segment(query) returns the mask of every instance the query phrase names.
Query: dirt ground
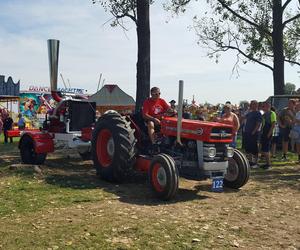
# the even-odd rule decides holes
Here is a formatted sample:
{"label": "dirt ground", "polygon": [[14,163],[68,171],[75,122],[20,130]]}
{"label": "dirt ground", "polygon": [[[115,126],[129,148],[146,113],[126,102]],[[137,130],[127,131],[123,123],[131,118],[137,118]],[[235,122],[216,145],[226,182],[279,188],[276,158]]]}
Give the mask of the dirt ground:
{"label": "dirt ground", "polygon": [[[22,188],[28,190],[20,199],[33,199],[32,206],[37,206],[35,210],[21,209],[10,212],[0,203],[0,249],[162,249],[300,249],[300,166],[295,163],[285,164],[278,164],[269,170],[252,170],[249,182],[239,190],[226,189],[221,193],[210,192],[210,181],[199,182],[180,179],[180,187],[177,197],[170,202],[161,202],[156,200],[151,193],[145,176],[141,176],[130,182],[118,185],[105,182],[96,177],[92,161],[82,161],[72,152],[63,151],[50,155],[44,165],[37,167],[19,165],[19,155],[15,149],[8,153],[1,153],[0,166],[0,189],[3,202],[9,203],[9,198],[5,196],[8,183],[10,187],[24,178],[30,182],[36,183],[37,187],[28,189],[25,183]],[[46,203],[38,206],[37,202],[41,203],[44,196]],[[71,202],[66,202],[70,198]]]}

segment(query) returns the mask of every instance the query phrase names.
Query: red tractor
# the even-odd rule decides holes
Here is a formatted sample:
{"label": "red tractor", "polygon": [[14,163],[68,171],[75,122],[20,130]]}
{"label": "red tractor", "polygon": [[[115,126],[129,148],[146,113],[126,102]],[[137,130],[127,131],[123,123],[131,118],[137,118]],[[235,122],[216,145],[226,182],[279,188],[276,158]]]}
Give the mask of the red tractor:
{"label": "red tractor", "polygon": [[96,123],[92,138],[92,157],[98,173],[103,179],[110,181],[123,181],[134,171],[140,171],[148,173],[150,184],[153,191],[157,197],[164,200],[168,200],[174,197],[178,189],[179,180],[179,176],[195,180],[203,180],[209,178],[213,179],[212,188],[217,191],[222,190],[223,184],[227,187],[237,189],[246,184],[249,178],[249,163],[246,157],[238,150],[229,147],[229,144],[232,140],[232,128],[231,126],[213,122],[207,122],[183,119],[182,122],[182,129],[180,133],[180,143],[176,138],[178,119],[174,117],[166,117],[162,119],[158,142],[160,152],[156,154],[149,154],[150,150],[148,149],[150,144],[144,124],[138,116],[123,116],[115,112],[111,112],[103,115]]}
{"label": "red tractor", "polygon": [[[219,123],[182,119],[182,108],[179,108],[178,117],[164,117],[161,121],[161,129],[157,134],[158,152],[154,152],[149,149],[150,141],[147,134],[147,129],[141,115],[124,116],[114,111],[105,112],[95,123],[95,104],[87,101],[59,96],[56,90],[58,54],[58,41],[50,39],[48,43],[50,63],[50,74],[52,95],[59,102],[53,113],[45,123],[44,129],[39,132],[27,132],[22,135],[19,145],[22,161],[26,163],[42,164],[48,152],[53,152],[55,146],[76,147],[84,158],[91,154],[97,172],[104,180],[121,182],[125,180],[135,171],[148,173],[151,188],[157,197],[164,200],[172,199],[177,193],[179,182],[179,176],[195,180],[212,179],[212,190],[221,191],[224,186],[237,189],[246,184],[249,178],[249,163],[246,157],[238,150],[234,149],[229,146],[233,136],[231,126]],[[178,104],[182,103],[183,87],[183,81],[180,85]]]}
{"label": "red tractor", "polygon": [[48,48],[50,72],[51,93],[53,98],[57,103],[56,108],[47,115],[42,128],[40,131],[32,131],[26,130],[21,132],[21,136],[19,146],[22,162],[28,164],[43,164],[46,158],[47,154],[59,148],[76,148],[83,159],[90,159],[91,154],[91,132],[95,122],[95,114],[96,106],[94,102],[87,101],[84,97],[73,95],[65,96],[57,91],[57,74],[58,66],[59,44],[59,40],[48,40]]}

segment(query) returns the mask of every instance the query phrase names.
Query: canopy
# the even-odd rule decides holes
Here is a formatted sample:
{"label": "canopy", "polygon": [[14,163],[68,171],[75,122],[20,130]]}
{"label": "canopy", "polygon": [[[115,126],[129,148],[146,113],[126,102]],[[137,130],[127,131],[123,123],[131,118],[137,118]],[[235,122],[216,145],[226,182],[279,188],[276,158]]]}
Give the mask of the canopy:
{"label": "canopy", "polygon": [[118,87],[118,85],[112,84],[108,84],[103,86],[100,90],[89,98],[90,101],[96,102],[97,110],[99,110],[101,114],[107,110],[112,109],[121,112],[129,113],[134,110],[135,104],[135,102],[133,98]]}

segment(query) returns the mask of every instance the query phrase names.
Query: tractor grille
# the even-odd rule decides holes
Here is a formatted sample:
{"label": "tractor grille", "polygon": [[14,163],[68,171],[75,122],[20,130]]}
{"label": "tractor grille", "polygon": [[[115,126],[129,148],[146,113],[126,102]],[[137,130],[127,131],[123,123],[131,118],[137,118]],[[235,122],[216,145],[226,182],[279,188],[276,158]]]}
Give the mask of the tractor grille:
{"label": "tractor grille", "polygon": [[221,140],[224,139],[228,139],[232,137],[232,129],[230,128],[222,128],[214,127],[216,128],[212,128],[210,136],[211,139],[217,139]]}
{"label": "tractor grille", "polygon": [[220,143],[204,143],[203,147],[215,147],[216,149],[216,156],[213,158],[208,157],[204,157],[204,161],[209,162],[211,162],[216,161],[214,162],[219,162],[227,160],[226,154],[226,150],[228,146],[228,144]]}

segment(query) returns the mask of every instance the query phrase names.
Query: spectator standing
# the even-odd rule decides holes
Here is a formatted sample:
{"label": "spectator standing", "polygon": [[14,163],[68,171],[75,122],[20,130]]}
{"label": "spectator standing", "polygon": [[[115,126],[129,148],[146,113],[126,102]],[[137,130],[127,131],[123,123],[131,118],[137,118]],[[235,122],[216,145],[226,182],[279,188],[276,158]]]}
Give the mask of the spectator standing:
{"label": "spectator standing", "polygon": [[245,144],[244,146],[245,140],[245,135],[244,133],[245,129],[246,117],[249,112],[250,112],[249,107],[249,103],[247,102],[245,103],[244,103],[242,107],[240,109],[240,125],[242,137],[242,149],[245,149]]}
{"label": "spectator standing", "polygon": [[280,130],[280,134],[282,138],[282,150],[283,154],[282,156],[282,160],[287,160],[287,156],[286,156],[288,149],[289,140],[289,136],[292,126],[294,122],[295,116],[295,108],[296,102],[294,99],[290,99],[288,103],[288,106],[285,108],[279,113],[278,122]]}
{"label": "spectator standing", "polygon": [[271,145],[271,154],[272,158],[276,158],[276,150],[277,144],[279,141],[279,127],[277,119],[277,113],[275,107],[271,107],[271,111],[275,112],[276,118],[275,126],[273,132],[272,140]]}
{"label": "spectator standing", "polygon": [[276,122],[276,116],[275,112],[271,111],[271,105],[267,102],[266,102],[262,105],[262,109],[264,113],[262,117],[262,122],[261,139],[260,144],[261,142],[261,151],[264,156],[265,156],[266,164],[261,166],[264,169],[269,169],[271,164],[270,159],[270,154],[271,144],[273,132]]}
{"label": "spectator standing", "polygon": [[0,114],[0,135],[1,135],[3,127],[2,114],[1,112]]}
{"label": "spectator standing", "polygon": [[196,112],[196,120],[205,121],[205,112],[204,107],[199,107],[199,108]]}
{"label": "spectator standing", "polygon": [[244,145],[246,153],[250,162],[250,164],[253,168],[258,167],[257,165],[258,153],[258,137],[259,129],[261,125],[262,121],[262,116],[260,112],[258,110],[258,103],[255,99],[250,102],[250,109],[248,114],[247,112],[246,119],[244,129]]}
{"label": "spectator standing", "polygon": [[21,112],[18,116],[19,119],[17,124],[18,124],[19,131],[20,130],[24,130],[25,129],[25,125],[26,125],[24,117],[23,118]]}
{"label": "spectator standing", "polygon": [[[261,144],[262,128],[262,123],[258,130],[258,144],[259,152],[261,148]],[[263,117],[264,113],[264,102],[258,102],[258,110],[261,114]]]}
{"label": "spectator standing", "polygon": [[[3,126],[4,138],[4,143],[7,143],[8,141],[8,130],[11,130],[12,128],[13,123],[13,119],[9,116],[9,113],[7,113],[6,117],[3,122]],[[10,143],[14,142],[13,141],[13,139],[11,136],[10,138]]]}
{"label": "spectator standing", "polygon": [[217,122],[228,124],[233,126],[233,139],[231,144],[229,145],[232,147],[236,148],[236,145],[237,133],[239,129],[240,125],[239,120],[236,114],[232,112],[232,108],[231,104],[225,104],[223,108],[224,113],[221,118],[217,117],[216,116],[215,121],[219,121]]}
{"label": "spectator standing", "polygon": [[171,109],[176,110],[176,105],[175,107],[176,101],[174,100],[172,100],[169,102],[170,104]]}
{"label": "spectator standing", "polygon": [[296,151],[298,155],[298,161],[300,164],[300,103],[297,103],[296,107],[295,108],[296,113],[294,127],[293,126],[294,133],[298,134],[297,135],[295,138],[296,148],[297,151]]}
{"label": "spectator standing", "polygon": [[226,105],[230,105],[231,107],[231,102],[230,101],[226,101],[224,106],[223,107],[221,111],[221,115],[222,117],[225,112],[224,108],[225,108]]}
{"label": "spectator standing", "polygon": [[189,110],[187,106],[188,105],[183,105],[183,111],[182,115],[183,119],[192,119],[192,114]]}

